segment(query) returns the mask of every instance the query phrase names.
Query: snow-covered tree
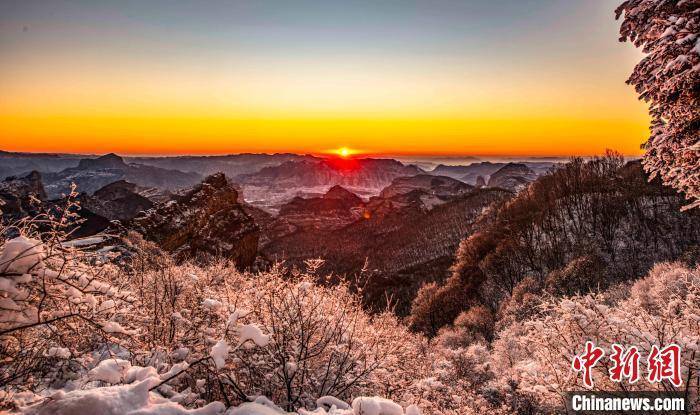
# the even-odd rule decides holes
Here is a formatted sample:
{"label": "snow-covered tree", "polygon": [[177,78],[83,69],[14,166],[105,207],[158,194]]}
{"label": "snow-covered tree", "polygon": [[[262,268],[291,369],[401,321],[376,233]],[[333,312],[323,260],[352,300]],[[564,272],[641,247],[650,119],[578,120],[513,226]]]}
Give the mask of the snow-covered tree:
{"label": "snow-covered tree", "polygon": [[[698,383],[700,372],[700,268],[690,269],[678,263],[663,263],[655,266],[646,277],[627,287],[619,287],[600,293],[561,299],[543,298],[539,315],[523,321],[517,321],[502,330],[493,344],[492,358],[500,389],[506,389],[511,381],[517,383],[519,389],[531,395],[544,404],[558,402],[563,405],[565,391],[583,390],[582,377],[572,370],[572,358],[581,352],[586,342],[590,340],[610,354],[614,343],[625,347],[636,346],[640,353],[640,362],[645,362],[653,348],[674,344],[681,347],[681,385],[677,386],[666,380],[659,383],[649,383],[645,378],[632,385],[624,379],[621,383],[611,382],[609,372],[612,366],[607,355],[594,369],[595,390],[646,390],[675,391],[683,393],[691,404],[698,405]],[[639,371],[647,371],[642,366]]]}
{"label": "snow-covered tree", "polygon": [[631,41],[647,54],[636,66],[627,82],[634,86],[640,98],[649,103],[652,120],[650,137],[645,144],[644,167],[653,176],[660,175],[665,183],[685,193],[690,202],[685,209],[700,206],[700,0],[627,0],[616,9],[616,18],[623,17],[620,29],[621,41]]}

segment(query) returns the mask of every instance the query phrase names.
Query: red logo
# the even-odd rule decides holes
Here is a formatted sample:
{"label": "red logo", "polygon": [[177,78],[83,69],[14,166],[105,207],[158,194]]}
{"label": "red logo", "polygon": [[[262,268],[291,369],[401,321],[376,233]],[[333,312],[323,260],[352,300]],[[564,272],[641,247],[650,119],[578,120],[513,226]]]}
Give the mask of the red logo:
{"label": "red logo", "polygon": [[639,380],[639,364],[640,354],[637,348],[633,346],[626,351],[620,344],[612,344],[613,353],[610,358],[612,366],[609,370],[611,382],[621,382],[623,378],[627,378],[629,383],[633,384]]}
{"label": "red logo", "polygon": [[583,373],[583,383],[587,388],[593,388],[592,369],[605,354],[604,350],[595,346],[591,341],[586,342],[585,351],[582,355],[575,356],[572,365],[574,371]]}
{"label": "red logo", "polygon": [[[651,383],[659,383],[668,380],[673,386],[678,387],[682,384],[681,373],[681,348],[677,344],[672,344],[660,349],[655,344],[651,349],[647,359],[647,380]],[[640,379],[640,371],[639,364],[641,356],[638,347],[632,346],[627,349],[618,344],[613,344],[610,358],[611,366],[608,371],[610,380],[618,383],[626,379],[629,384],[633,384]],[[586,341],[584,353],[574,356],[572,363],[573,371],[582,373],[584,387],[593,388],[593,369],[606,353],[602,348],[598,347],[591,341]]]}
{"label": "red logo", "polygon": [[681,349],[679,345],[672,344],[660,350],[656,345],[653,346],[648,357],[648,364],[649,370],[648,379],[650,383],[661,382],[668,379],[674,387],[679,387],[682,383],[680,372],[681,365],[680,360]]}

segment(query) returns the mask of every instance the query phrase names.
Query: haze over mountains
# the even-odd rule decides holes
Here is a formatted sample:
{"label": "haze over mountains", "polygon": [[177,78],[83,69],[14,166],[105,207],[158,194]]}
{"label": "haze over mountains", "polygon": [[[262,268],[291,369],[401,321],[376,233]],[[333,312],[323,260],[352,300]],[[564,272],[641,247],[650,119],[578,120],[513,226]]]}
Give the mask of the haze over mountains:
{"label": "haze over mountains", "polygon": [[[291,154],[242,154],[214,156],[122,157],[112,154],[99,156],[91,155],[37,153],[17,153],[0,151],[0,179],[11,176],[24,176],[35,170],[41,174],[49,198],[57,198],[69,190],[71,181],[78,186],[78,191],[91,193],[114,181],[123,180],[148,188],[171,191],[191,186],[209,175],[219,172],[223,173],[245,190],[244,199],[275,211],[283,203],[296,196],[317,196],[326,192],[331,186],[341,185],[364,197],[375,195],[398,177],[406,177],[424,173],[451,177],[475,186],[480,175],[486,183],[490,176],[513,161],[496,162],[480,161],[476,158],[454,159],[455,163],[469,163],[460,165],[441,164],[430,161],[411,163],[393,159],[357,158],[348,159]],[[558,161],[530,161],[525,157],[521,162],[539,176],[553,167]],[[528,170],[515,175],[527,176],[529,182],[535,176]]]}
{"label": "haze over mountains", "polygon": [[404,299],[397,302],[401,313],[408,312],[409,302],[422,282],[445,278],[459,242],[469,233],[478,216],[493,203],[505,200],[555,166],[555,162],[498,163],[474,160],[468,165],[434,165],[429,169],[391,159],[326,157],[290,154],[243,154],[220,156],[124,157],[113,154],[98,156],[12,153],[2,152],[0,156],[0,196],[5,202],[4,215],[21,216],[62,201],[75,183],[83,223],[72,235],[80,238],[102,232],[136,231],[181,259],[220,255],[235,260],[240,267],[261,266],[282,260],[295,267],[312,258],[324,258],[327,269],[340,275],[372,274],[367,286],[368,295],[386,303],[388,296]]}
{"label": "haze over mountains", "polygon": [[[0,183],[0,197],[4,202],[3,211],[6,216],[19,217],[36,214],[43,208],[61,205],[75,183],[81,208],[77,213],[84,221],[70,236],[80,238],[98,234],[123,234],[134,231],[158,245],[178,260],[203,260],[219,256],[233,260],[241,268],[265,268],[280,261],[291,267],[303,267],[306,260],[318,258],[324,259],[323,272],[349,279],[363,289],[365,300],[373,307],[382,307],[390,303],[401,316],[409,313],[412,301],[422,284],[445,281],[449,277],[460,242],[484,226],[485,214],[512,199],[531,184],[562,166],[554,161],[530,160],[498,162],[470,160],[464,165],[437,164],[428,169],[390,159],[328,157],[288,154],[245,154],[221,156],[143,157],[123,157],[113,154],[80,158],[70,155],[0,153],[1,169],[5,177]],[[120,245],[112,241],[101,245]]]}

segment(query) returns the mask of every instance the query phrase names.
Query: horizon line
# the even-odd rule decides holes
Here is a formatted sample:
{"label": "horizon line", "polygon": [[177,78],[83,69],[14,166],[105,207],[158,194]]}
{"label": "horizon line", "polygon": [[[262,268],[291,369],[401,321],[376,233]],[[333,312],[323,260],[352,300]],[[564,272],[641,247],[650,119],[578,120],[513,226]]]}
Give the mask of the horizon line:
{"label": "horizon line", "polygon": [[[322,158],[334,157],[334,153],[326,151],[312,152],[288,151],[252,151],[230,152],[199,153],[195,152],[189,153],[135,153],[114,151],[100,152],[85,152],[41,151],[22,151],[4,150],[0,148],[0,154],[54,155],[99,156],[110,154],[115,154],[122,157],[133,158],[159,157],[163,158],[186,157],[219,157],[243,155],[281,155],[288,154],[300,156],[308,156]],[[589,157],[604,156],[605,152],[586,154],[562,154],[554,155],[548,154],[484,153],[480,154],[472,153],[404,153],[364,152],[360,151],[348,158],[390,158],[395,157],[406,158],[411,157],[459,159],[470,158],[520,158],[563,159],[577,157]],[[611,151],[619,154],[625,158],[641,158],[642,154],[625,154],[610,148]]]}

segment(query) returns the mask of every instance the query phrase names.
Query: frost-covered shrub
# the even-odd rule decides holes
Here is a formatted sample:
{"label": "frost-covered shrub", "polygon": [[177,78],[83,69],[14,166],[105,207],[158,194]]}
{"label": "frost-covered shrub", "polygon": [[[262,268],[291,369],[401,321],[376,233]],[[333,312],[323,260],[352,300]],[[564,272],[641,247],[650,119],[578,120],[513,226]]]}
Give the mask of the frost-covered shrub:
{"label": "frost-covered shrub", "polygon": [[389,312],[370,316],[362,310],[358,297],[350,292],[346,284],[324,287],[313,284],[313,275],[303,274],[285,279],[280,268],[254,275],[240,272],[224,262],[202,268],[186,265],[148,271],[135,280],[139,299],[136,307],[143,329],[137,337],[143,343],[133,360],[142,365],[168,366],[186,361],[191,368],[169,384],[179,389],[188,387],[201,391],[207,400],[220,399],[234,403],[248,400],[250,396],[264,395],[288,410],[313,404],[320,397],[330,395],[343,399],[382,389],[393,393],[415,373],[417,347],[423,340],[408,332]]}
{"label": "frost-covered shrub", "polygon": [[319,261],[310,261],[305,273],[277,268],[257,274],[243,273],[224,261],[204,266],[176,265],[155,246],[132,234],[122,238],[125,254],[110,261],[99,251],[91,253],[74,248],[81,243],[66,241],[61,218],[52,218],[37,226],[28,222],[1,231],[14,237],[1,241],[0,320],[3,359],[0,404],[8,410],[26,407],[27,413],[75,414],[86,409],[114,414],[132,411],[142,414],[220,414],[228,407],[231,414],[262,413],[315,408],[317,414],[354,415],[378,408],[391,414],[475,414],[486,401],[466,390],[466,381],[452,388],[450,363],[441,350],[407,329],[392,313],[369,314],[362,309],[358,295],[350,291],[346,283],[326,287],[315,284]]}
{"label": "frost-covered shrub", "polygon": [[456,318],[454,324],[449,329],[441,331],[438,337],[439,342],[451,348],[466,347],[474,343],[483,343],[492,339],[495,321],[493,313],[487,308],[481,305],[477,305],[462,313]]}
{"label": "frost-covered shrub", "polygon": [[439,298],[438,293],[439,287],[434,281],[423,285],[418,291],[412,303],[411,312],[411,325],[413,329],[418,330],[425,333],[434,335],[443,326],[450,321],[445,321],[444,313],[440,313],[442,308],[433,303]]}
{"label": "frost-covered shrub", "polygon": [[505,327],[516,321],[526,320],[539,313],[541,304],[543,300],[543,285],[541,281],[532,277],[526,277],[514,287],[512,295],[504,300],[500,305],[496,327],[498,329]]}
{"label": "frost-covered shrub", "polygon": [[553,271],[548,274],[545,281],[546,289],[553,294],[558,296],[579,294],[602,289],[607,287],[608,282],[604,277],[604,261],[596,255],[585,255],[572,259],[565,267]]}
{"label": "frost-covered shrub", "polygon": [[[0,400],[0,406],[12,406],[12,395],[27,390],[37,390],[56,383],[63,383],[76,376],[83,366],[92,362],[91,354],[105,344],[118,344],[126,340],[133,332],[133,326],[128,318],[128,307],[133,298],[119,277],[119,271],[111,265],[100,265],[100,260],[93,255],[70,246],[64,240],[74,219],[73,210],[75,206],[70,196],[65,206],[58,211],[8,225],[0,225],[0,359],[3,363],[0,367],[0,385],[5,393]],[[45,231],[39,233],[39,226]]]}
{"label": "frost-covered shrub", "polygon": [[516,322],[499,332],[497,340],[493,344],[492,356],[501,389],[506,389],[511,381],[516,384],[519,391],[527,393],[542,403],[560,402],[565,391],[584,389],[581,379],[571,368],[573,357],[580,353],[587,340],[595,341],[597,346],[609,351],[613,343],[638,347],[642,355],[641,362],[645,361],[653,345],[660,346],[674,343],[682,347],[682,384],[679,389],[666,381],[656,384],[641,381],[634,384],[610,382],[608,375],[609,366],[601,362],[594,370],[595,388],[601,390],[680,390],[689,394],[689,402],[697,402],[700,362],[700,268],[689,269],[678,263],[663,263],[655,266],[646,277],[638,281],[627,290],[627,295],[622,297],[616,288],[603,293],[560,299],[545,299],[541,306],[542,312],[527,321]]}

